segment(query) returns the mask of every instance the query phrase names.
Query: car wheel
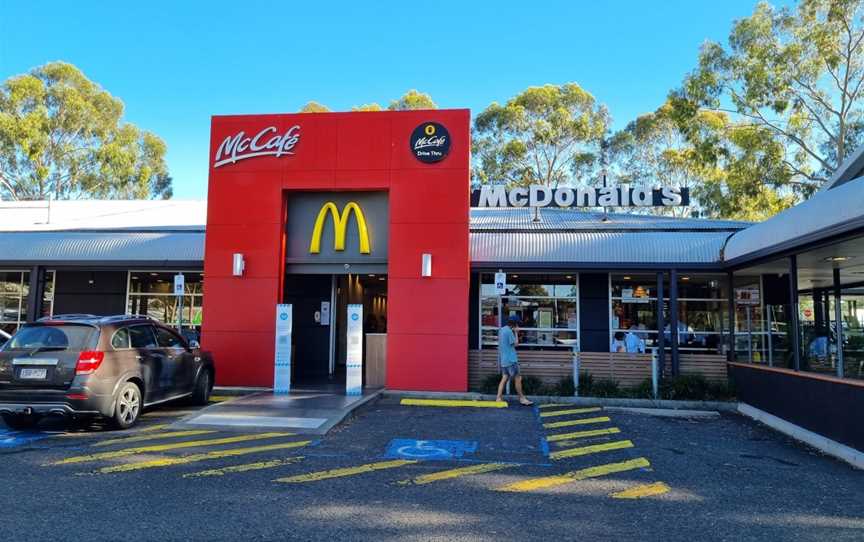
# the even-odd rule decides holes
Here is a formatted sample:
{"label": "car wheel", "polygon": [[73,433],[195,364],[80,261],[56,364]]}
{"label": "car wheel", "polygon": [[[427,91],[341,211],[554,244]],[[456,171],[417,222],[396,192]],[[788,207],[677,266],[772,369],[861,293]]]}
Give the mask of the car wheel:
{"label": "car wheel", "polygon": [[38,418],[34,416],[11,415],[7,414],[2,416],[3,420],[7,427],[14,430],[26,430],[34,428],[38,422]]}
{"label": "car wheel", "polygon": [[197,379],[190,401],[194,405],[198,405],[202,406],[208,404],[211,388],[211,379],[210,372],[206,370],[202,370]]}
{"label": "car wheel", "polygon": [[125,429],[131,427],[137,422],[141,412],[142,404],[140,388],[134,382],[126,382],[119,389],[115,403],[114,414],[111,421],[114,426],[119,429]]}

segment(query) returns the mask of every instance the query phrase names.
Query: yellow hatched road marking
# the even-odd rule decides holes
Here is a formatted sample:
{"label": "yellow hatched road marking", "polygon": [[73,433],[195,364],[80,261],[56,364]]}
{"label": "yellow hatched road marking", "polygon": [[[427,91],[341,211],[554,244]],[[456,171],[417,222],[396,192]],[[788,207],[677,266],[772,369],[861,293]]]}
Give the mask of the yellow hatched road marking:
{"label": "yellow hatched road marking", "polygon": [[207,460],[241,456],[249,454],[296,448],[308,445],[313,441],[299,441],[297,442],[283,443],[215,451],[176,457],[170,457],[110,466],[99,469],[92,473],[80,473],[84,474],[103,474],[134,471],[146,469],[166,467],[187,464]]}
{"label": "yellow hatched road marking", "polygon": [[581,480],[599,477],[614,473],[649,467],[651,463],[643,457],[618,463],[612,463],[573,471],[563,474],[525,480],[504,486],[498,489],[499,491],[516,492],[523,492],[554,487]]}
{"label": "yellow hatched road marking", "polygon": [[636,499],[651,496],[661,495],[667,493],[671,488],[666,484],[662,482],[655,482],[655,483],[640,485],[621,491],[613,493],[609,496],[619,499]]}
{"label": "yellow hatched road marking", "polygon": [[601,452],[630,448],[634,447],[632,441],[627,440],[606,443],[566,449],[550,453],[549,457],[554,460],[580,456]]}
{"label": "yellow hatched road marking", "polygon": [[214,476],[222,476],[226,474],[252,471],[278,467],[296,463],[304,459],[304,456],[296,456],[283,459],[279,459],[232,466],[184,474],[183,478],[203,477]]}
{"label": "yellow hatched road marking", "polygon": [[542,404],[538,405],[538,408],[541,409],[559,407],[567,407],[572,406],[571,404],[561,403],[545,403],[547,404]]}
{"label": "yellow hatched road marking", "polygon": [[574,414],[580,414],[600,411],[603,410],[599,407],[591,407],[589,408],[584,408],[570,409],[557,411],[541,412],[540,415],[541,418],[558,416]]}
{"label": "yellow hatched road marking", "polygon": [[149,412],[142,414],[141,418],[151,418],[174,417],[180,417],[192,414],[198,412],[194,410],[166,411],[161,411],[157,410],[155,411]]}
{"label": "yellow hatched road marking", "polygon": [[297,483],[317,481],[329,479],[349,476],[398,467],[418,463],[418,460],[393,460],[366,464],[354,467],[340,468],[277,479],[276,482],[291,483]]}
{"label": "yellow hatched road marking", "polygon": [[564,421],[547,423],[543,424],[543,428],[549,429],[573,426],[607,422],[611,421],[609,417],[598,417]]}
{"label": "yellow hatched road marking", "polygon": [[508,404],[506,401],[491,401],[469,400],[445,400],[423,399],[418,399],[402,398],[400,405],[413,406],[448,407],[464,407],[487,408],[507,408]]}
{"label": "yellow hatched road marking", "polygon": [[177,449],[236,443],[240,442],[273,438],[291,436],[292,433],[272,432],[214,439],[201,440],[128,448],[114,451],[71,457],[50,464],[53,465],[60,465],[118,458],[141,453],[159,452]]}
{"label": "yellow hatched road marking", "polygon": [[91,445],[95,447],[117,444],[121,444],[151,440],[156,440],[208,434],[214,433],[217,431],[209,430],[190,430],[188,431],[180,431],[160,433],[150,432],[144,435],[134,436],[100,441]]}
{"label": "yellow hatched road marking", "polygon": [[607,428],[601,429],[580,431],[567,433],[547,435],[546,440],[549,442],[555,442],[573,439],[607,435],[620,433],[620,429],[614,427],[612,428]]}
{"label": "yellow hatched road marking", "polygon": [[167,428],[171,424],[155,424],[143,428],[137,431],[137,433],[142,433],[156,431],[161,430]]}
{"label": "yellow hatched road marking", "polygon": [[479,474],[517,466],[519,464],[509,463],[488,463],[445,470],[424,475],[414,478],[397,482],[398,485],[421,485],[443,480],[448,480],[468,475]]}
{"label": "yellow hatched road marking", "polygon": [[240,397],[238,396],[228,396],[212,395],[208,398],[210,402],[223,402]]}

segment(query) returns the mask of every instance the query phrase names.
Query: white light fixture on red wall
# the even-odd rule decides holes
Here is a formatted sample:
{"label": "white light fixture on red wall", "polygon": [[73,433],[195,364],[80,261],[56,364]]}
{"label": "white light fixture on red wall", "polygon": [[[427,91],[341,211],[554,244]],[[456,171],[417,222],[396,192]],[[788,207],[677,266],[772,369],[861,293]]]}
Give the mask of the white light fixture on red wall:
{"label": "white light fixture on red wall", "polygon": [[428,253],[422,253],[421,277],[432,277],[432,255]]}
{"label": "white light fixture on red wall", "polygon": [[232,270],[233,276],[243,276],[245,269],[245,261],[242,253],[234,253],[233,256],[233,265]]}

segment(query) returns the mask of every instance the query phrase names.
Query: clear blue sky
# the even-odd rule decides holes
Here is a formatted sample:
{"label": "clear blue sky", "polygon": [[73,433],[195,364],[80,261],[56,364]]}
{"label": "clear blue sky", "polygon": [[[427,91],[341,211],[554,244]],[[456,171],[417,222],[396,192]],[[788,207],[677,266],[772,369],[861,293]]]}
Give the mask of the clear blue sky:
{"label": "clear blue sky", "polygon": [[659,0],[532,2],[343,2],[168,1],[128,2],[0,0],[0,81],[52,60],[70,61],[126,104],[126,119],[161,136],[169,144],[167,158],[177,198],[206,198],[209,117],[214,114],[294,112],[310,99],[339,110],[374,101],[385,105],[413,87],[430,94],[440,107],[481,110],[494,101],[503,102],[530,85],[576,82],[608,106],[617,129],[644,112],[654,110],[695,64],[700,44],[709,39],[725,41],[733,20],[751,14],[756,0]]}

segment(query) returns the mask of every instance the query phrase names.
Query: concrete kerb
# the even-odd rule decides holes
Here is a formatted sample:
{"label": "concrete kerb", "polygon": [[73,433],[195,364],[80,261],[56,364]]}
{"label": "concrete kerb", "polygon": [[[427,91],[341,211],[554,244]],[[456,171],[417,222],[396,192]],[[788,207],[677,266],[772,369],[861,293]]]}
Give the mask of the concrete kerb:
{"label": "concrete kerb", "polygon": [[[573,397],[563,396],[530,396],[531,400],[538,404],[551,403],[557,403],[578,406],[601,406],[616,410],[629,410],[649,414],[659,414],[677,411],[676,416],[712,416],[720,412],[738,414],[738,402],[661,400],[626,398]],[[472,392],[461,393],[455,392],[427,392],[388,390],[384,390],[384,397],[402,397],[436,399],[475,400],[495,401],[495,395]],[[510,395],[509,399],[514,400]]]}
{"label": "concrete kerb", "polygon": [[212,395],[223,396],[241,396],[250,395],[255,393],[268,392],[272,392],[274,389],[267,387],[241,387],[219,386],[215,386],[212,391]]}

